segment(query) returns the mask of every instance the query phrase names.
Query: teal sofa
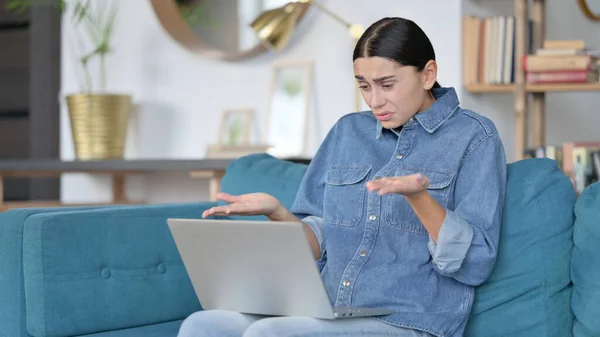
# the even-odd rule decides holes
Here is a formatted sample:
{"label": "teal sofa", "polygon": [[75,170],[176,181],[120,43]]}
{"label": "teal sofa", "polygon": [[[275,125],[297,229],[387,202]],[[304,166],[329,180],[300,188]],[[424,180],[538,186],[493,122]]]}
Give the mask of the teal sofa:
{"label": "teal sofa", "polygon": [[[11,210],[0,214],[0,337],[49,336],[142,337],[175,337],[182,319],[201,308],[166,224],[166,218],[199,218],[204,210],[215,203],[187,203],[181,204],[106,207],[88,207]],[[597,247],[600,240],[600,184],[591,185],[577,199],[570,181],[550,159],[529,159],[509,164],[508,190],[496,266],[490,278],[476,290],[476,298],[465,336],[532,336],[581,337],[600,336],[600,251]],[[287,206],[291,205],[306,166],[276,159],[265,154],[245,156],[230,165],[222,182],[222,190],[235,194],[261,191],[275,195]]]}

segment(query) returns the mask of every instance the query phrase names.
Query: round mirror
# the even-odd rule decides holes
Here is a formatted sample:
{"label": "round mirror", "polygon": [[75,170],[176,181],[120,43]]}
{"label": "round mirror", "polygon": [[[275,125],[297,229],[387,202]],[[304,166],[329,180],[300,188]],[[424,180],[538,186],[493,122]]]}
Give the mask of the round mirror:
{"label": "round mirror", "polygon": [[[289,0],[151,0],[154,9],[161,24],[174,39],[190,50],[205,57],[223,60],[237,60],[246,59],[266,51],[266,47],[262,44],[250,25],[259,15],[265,11],[281,7],[290,2]],[[300,17],[304,16],[304,11]]]}
{"label": "round mirror", "polygon": [[581,8],[586,17],[587,17],[592,20],[596,21],[600,21],[600,0],[578,0],[579,5]]}

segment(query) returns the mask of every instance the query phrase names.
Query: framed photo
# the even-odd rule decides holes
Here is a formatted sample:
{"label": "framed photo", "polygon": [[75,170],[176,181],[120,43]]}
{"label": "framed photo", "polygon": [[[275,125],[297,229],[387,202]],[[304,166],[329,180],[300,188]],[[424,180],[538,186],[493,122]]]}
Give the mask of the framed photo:
{"label": "framed photo", "polygon": [[252,127],[254,120],[254,114],[253,110],[245,108],[240,109],[230,109],[223,111],[219,135],[219,145],[233,146],[248,145],[250,142]]}
{"label": "framed photo", "polygon": [[271,146],[268,153],[279,158],[304,156],[307,145],[307,132],[310,100],[312,89],[312,62],[289,62],[274,64],[272,71],[271,89],[268,98],[268,104],[266,134],[265,142]]}

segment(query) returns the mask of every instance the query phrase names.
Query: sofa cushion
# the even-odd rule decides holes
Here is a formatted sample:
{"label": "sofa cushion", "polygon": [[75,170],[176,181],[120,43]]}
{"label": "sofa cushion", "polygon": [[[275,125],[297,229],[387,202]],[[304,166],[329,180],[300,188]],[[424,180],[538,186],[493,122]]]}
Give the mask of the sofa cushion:
{"label": "sofa cushion", "polygon": [[571,291],[570,280],[570,262],[574,216],[573,210],[576,198],[572,183],[556,166],[555,161],[548,159],[528,159],[509,164],[506,201],[504,211],[496,265],[489,279],[477,288],[472,313],[464,336],[527,336],[564,337],[571,336],[573,317],[570,306]]}
{"label": "sofa cushion", "polygon": [[171,235],[166,222],[167,218],[199,218],[209,204],[190,203],[186,204],[134,206],[110,209],[48,213],[30,216],[25,223],[24,234],[23,261],[27,319],[27,329],[31,335],[38,337],[53,336],[72,336],[160,323],[182,319],[201,308]]}
{"label": "sofa cushion", "polygon": [[181,326],[182,320],[170,322],[125,329],[119,330],[115,330],[104,332],[88,335],[80,336],[83,337],[176,337],[178,333],[179,327]]}
{"label": "sofa cushion", "polygon": [[600,280],[600,250],[598,249],[600,240],[600,183],[595,183],[584,190],[578,199],[574,209],[576,217],[573,236],[574,246],[572,253],[571,267],[573,287],[572,306],[575,317],[573,332],[575,337],[585,337],[600,336]]}
{"label": "sofa cushion", "polygon": [[[232,195],[237,195],[249,193],[261,192],[269,194],[278,199],[286,208],[290,209],[295,198],[301,181],[308,165],[281,160],[270,155],[264,154],[254,154],[242,157],[232,162],[228,167],[221,183],[221,190]],[[231,216],[232,219],[257,220],[264,220],[265,216]],[[218,204],[225,204],[223,201]]]}

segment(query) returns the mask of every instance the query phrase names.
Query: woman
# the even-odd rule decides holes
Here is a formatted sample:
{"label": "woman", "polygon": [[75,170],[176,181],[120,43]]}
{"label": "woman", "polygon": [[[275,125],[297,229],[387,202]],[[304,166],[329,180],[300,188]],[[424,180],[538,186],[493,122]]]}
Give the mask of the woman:
{"label": "woman", "polygon": [[265,318],[224,311],[207,311],[195,313],[185,320],[179,336],[265,337],[275,336],[462,336],[473,303],[474,287],[488,279],[495,262],[506,183],[506,165],[503,146],[493,122],[475,113],[461,108],[453,88],[441,88],[436,80],[437,66],[432,45],[423,31],[412,21],[400,18],[385,18],[370,26],[358,42],[353,55],[355,76],[364,98],[373,111],[352,113],[341,118],[332,128],[307,169],[291,211],[286,210],[274,197],[259,193],[236,196],[221,194],[220,198],[230,204],[207,210],[203,216],[237,214],[248,215],[263,214],[273,221],[302,221],[305,225],[306,233],[332,303],[336,305],[391,308],[396,311],[388,316],[329,321],[302,317]]}

